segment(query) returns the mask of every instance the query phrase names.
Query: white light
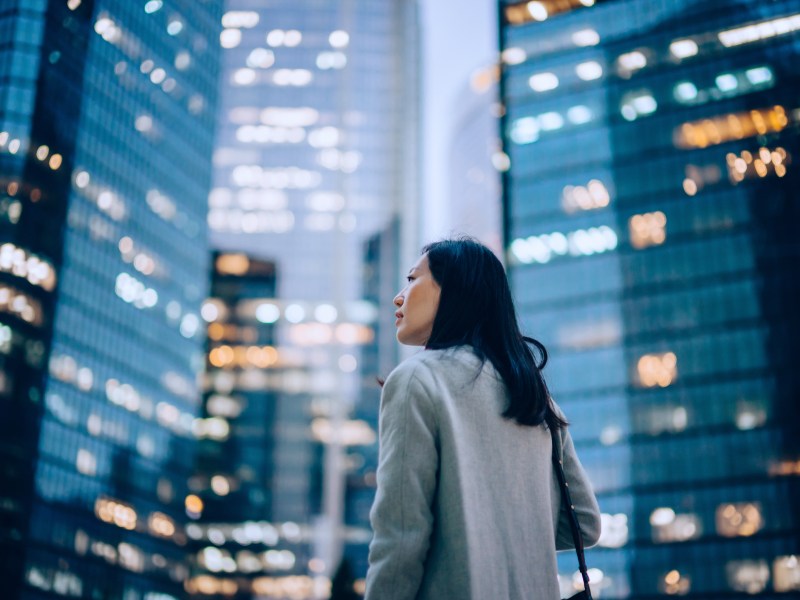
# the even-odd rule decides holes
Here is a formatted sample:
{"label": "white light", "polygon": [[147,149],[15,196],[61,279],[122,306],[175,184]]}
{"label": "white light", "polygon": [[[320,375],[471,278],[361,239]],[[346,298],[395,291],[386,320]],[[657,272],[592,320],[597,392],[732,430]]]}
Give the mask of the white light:
{"label": "white light", "polygon": [[673,509],[665,507],[654,509],[650,516],[650,524],[657,527],[662,527],[671,524],[675,519],[676,515]]}
{"label": "white light", "polygon": [[329,36],[329,42],[332,47],[337,48],[343,48],[348,46],[349,42],[349,34],[342,30],[337,30],[332,32]]}
{"label": "white light", "polygon": [[677,58],[682,59],[694,56],[698,53],[698,45],[694,40],[688,39],[683,39],[681,40],[676,40],[670,44],[670,52]]}
{"label": "white light", "polygon": [[300,44],[302,40],[302,35],[300,31],[296,30],[290,30],[285,32],[283,44],[288,47],[294,47]]}
{"label": "white light", "polygon": [[526,144],[534,142],[539,139],[539,133],[540,129],[538,121],[535,117],[523,117],[514,122],[511,129],[510,136],[513,141],[518,144]]}
{"label": "white light", "polygon": [[167,32],[170,36],[174,36],[179,34],[183,29],[183,23],[178,20],[173,20],[168,24],[167,28]]}
{"label": "white light", "polygon": [[285,32],[282,30],[276,29],[269,32],[266,37],[266,41],[269,46],[275,47],[283,45],[285,37]]}
{"label": "white light", "polygon": [[587,47],[599,44],[600,40],[599,34],[593,29],[589,28],[577,31],[572,34],[572,40],[575,45],[581,47]]}
{"label": "white light", "polygon": [[698,91],[695,85],[691,82],[681,82],[674,87],[674,96],[680,101],[690,101],[695,99],[698,95]]}
{"label": "white light", "polygon": [[735,75],[729,73],[725,73],[716,77],[715,81],[717,86],[721,91],[726,92],[734,90],[738,87],[738,81]]}
{"label": "white light", "polygon": [[323,70],[332,69],[340,69],[345,67],[347,63],[346,55],[342,52],[338,51],[326,51],[321,53],[317,56],[316,63],[317,67]]}
{"label": "white light", "polygon": [[321,304],[315,308],[314,315],[316,320],[322,323],[331,323],[335,322],[338,316],[338,313],[335,307],[329,304]]}
{"label": "white light", "polygon": [[592,120],[592,114],[590,109],[584,105],[578,105],[570,108],[567,112],[567,117],[569,121],[576,125],[586,124]]}
{"label": "white light", "polygon": [[223,27],[228,28],[250,28],[254,27],[258,24],[260,19],[258,13],[253,11],[229,11],[223,15],[221,22]]}
{"label": "white light", "polygon": [[548,12],[546,6],[542,2],[536,1],[532,1],[527,3],[527,9],[530,15],[534,20],[539,21],[545,21],[548,17]]}
{"label": "white light", "polygon": [[559,84],[559,80],[555,74],[548,72],[536,74],[529,78],[529,85],[534,91],[541,92],[548,91],[557,88]]}
{"label": "white light", "polygon": [[331,126],[329,126],[311,131],[308,136],[308,141],[311,146],[317,148],[324,148],[333,147],[339,144],[340,138],[340,133],[338,129]]}
{"label": "white light", "polygon": [[355,357],[349,354],[343,354],[339,359],[338,363],[340,369],[344,372],[351,372],[355,371],[358,365]]}
{"label": "white light", "polygon": [[775,36],[787,34],[800,29],[800,13],[757,23],[738,28],[722,31],[718,34],[718,38],[724,47],[731,47],[753,42]]}
{"label": "white light", "polygon": [[550,131],[560,129],[564,124],[564,119],[558,112],[548,112],[539,116],[539,123],[543,131]]}
{"label": "white light", "polygon": [[274,53],[270,50],[263,48],[256,48],[250,52],[246,61],[247,67],[260,68],[267,68],[273,65],[275,61]]}
{"label": "white light", "polygon": [[206,301],[202,306],[201,311],[201,315],[204,320],[209,323],[214,321],[218,318],[219,314],[219,310],[214,302]]}
{"label": "white light", "polygon": [[595,0],[580,0],[580,2],[583,6],[588,7],[590,7],[594,5],[595,4]]}
{"label": "white light", "polygon": [[159,84],[163,82],[166,77],[166,72],[161,68],[155,68],[150,75],[151,81],[155,84]]}
{"label": "white light", "polygon": [[256,319],[260,322],[267,324],[275,323],[280,318],[280,310],[277,305],[270,303],[263,303],[258,306],[255,313]]}
{"label": "white light", "polygon": [[647,59],[643,53],[638,51],[631,52],[621,55],[618,59],[620,66],[629,71],[637,70],[645,67],[647,63]]}
{"label": "white light", "polygon": [[633,100],[633,105],[639,114],[645,115],[655,112],[657,108],[657,103],[652,95],[644,95],[638,97]]}
{"label": "white light", "polygon": [[238,29],[224,29],[220,34],[220,44],[222,48],[230,49],[236,47],[240,44],[242,37],[241,31]]}
{"label": "white light", "polygon": [[296,304],[292,304],[287,306],[285,310],[285,316],[286,320],[292,323],[298,323],[302,321],[305,317],[305,311],[302,306]]}
{"label": "white light", "polygon": [[75,176],[75,183],[78,188],[85,188],[89,184],[90,180],[90,176],[88,172],[84,171],[79,171]]}
{"label": "white light", "polygon": [[162,0],[150,0],[144,5],[144,10],[147,14],[151,14],[157,11],[162,8],[163,4]]}
{"label": "white light", "polygon": [[184,50],[183,52],[179,52],[175,57],[175,68],[182,71],[189,67],[192,61],[192,58],[190,54]]}
{"label": "white light", "polygon": [[527,55],[524,49],[517,47],[506,48],[502,53],[502,59],[506,64],[511,65],[515,65],[523,63],[527,59]]}
{"label": "white light", "polygon": [[587,81],[599,79],[603,74],[603,67],[596,61],[587,61],[579,64],[575,67],[576,73],[580,79]]}
{"label": "white light", "polygon": [[135,127],[138,131],[142,132],[146,132],[151,130],[153,125],[153,119],[148,115],[141,115],[135,119]]}
{"label": "white light", "polygon": [[772,81],[773,77],[772,71],[769,67],[763,66],[750,69],[745,72],[746,77],[752,84],[756,85]]}
{"label": "white light", "polygon": [[187,338],[190,338],[195,335],[199,327],[199,318],[195,315],[190,313],[183,316],[181,321],[180,330],[181,335]]}
{"label": "white light", "polygon": [[319,118],[319,112],[315,109],[309,107],[285,108],[270,107],[263,110],[260,115],[261,122],[268,125],[274,125],[288,127],[305,127],[315,124]]}
{"label": "white light", "polygon": [[247,68],[236,69],[233,76],[233,80],[236,84],[241,85],[249,85],[255,82],[256,78],[256,73],[253,69]]}

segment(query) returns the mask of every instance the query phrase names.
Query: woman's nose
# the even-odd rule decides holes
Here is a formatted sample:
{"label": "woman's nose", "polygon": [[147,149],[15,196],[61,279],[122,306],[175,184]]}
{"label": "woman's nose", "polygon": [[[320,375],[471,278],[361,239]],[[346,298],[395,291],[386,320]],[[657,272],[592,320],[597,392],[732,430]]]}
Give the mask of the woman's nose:
{"label": "woman's nose", "polygon": [[401,307],[403,303],[403,298],[401,294],[399,294],[394,298],[393,302],[397,307]]}

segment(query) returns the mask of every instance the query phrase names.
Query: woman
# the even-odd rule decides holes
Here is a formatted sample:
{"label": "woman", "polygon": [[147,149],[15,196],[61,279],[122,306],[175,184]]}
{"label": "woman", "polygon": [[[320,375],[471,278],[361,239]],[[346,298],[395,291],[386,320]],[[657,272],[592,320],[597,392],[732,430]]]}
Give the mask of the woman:
{"label": "woman", "polygon": [[407,286],[395,297],[397,337],[401,343],[427,348],[396,367],[383,387],[380,418],[380,454],[375,501],[370,515],[374,533],[369,553],[366,600],[502,600],[559,599],[555,550],[573,547],[567,514],[560,510],[560,489],[553,473],[551,429],[556,432],[573,501],[586,545],[595,544],[599,536],[600,511],[578,459],[562,413],[551,401],[541,371],[546,361],[545,347],[530,339],[543,355],[539,366],[519,330],[503,266],[487,248],[468,238],[429,244],[409,273]]}

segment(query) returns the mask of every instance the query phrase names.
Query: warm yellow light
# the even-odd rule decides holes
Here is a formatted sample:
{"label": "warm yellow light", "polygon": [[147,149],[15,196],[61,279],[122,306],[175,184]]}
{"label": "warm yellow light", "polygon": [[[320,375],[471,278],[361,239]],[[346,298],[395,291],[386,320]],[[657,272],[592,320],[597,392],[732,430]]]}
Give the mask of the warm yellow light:
{"label": "warm yellow light", "polygon": [[196,495],[192,494],[185,497],[185,507],[188,513],[195,515],[198,515],[202,513],[204,506],[204,502]]}

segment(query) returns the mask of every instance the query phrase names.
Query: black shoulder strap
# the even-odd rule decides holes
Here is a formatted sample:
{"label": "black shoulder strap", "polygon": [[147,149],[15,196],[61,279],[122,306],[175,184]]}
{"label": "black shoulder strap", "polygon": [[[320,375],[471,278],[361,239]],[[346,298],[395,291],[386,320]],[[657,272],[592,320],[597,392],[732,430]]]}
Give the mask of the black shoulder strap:
{"label": "black shoulder strap", "polygon": [[552,451],[552,458],[554,469],[560,485],[562,502],[564,508],[568,513],[573,540],[578,560],[580,572],[582,576],[584,584],[584,589],[588,600],[592,600],[587,569],[584,556],[584,545],[574,505],[572,503],[568,485],[565,476],[558,439],[559,438],[557,430],[551,427]]}

